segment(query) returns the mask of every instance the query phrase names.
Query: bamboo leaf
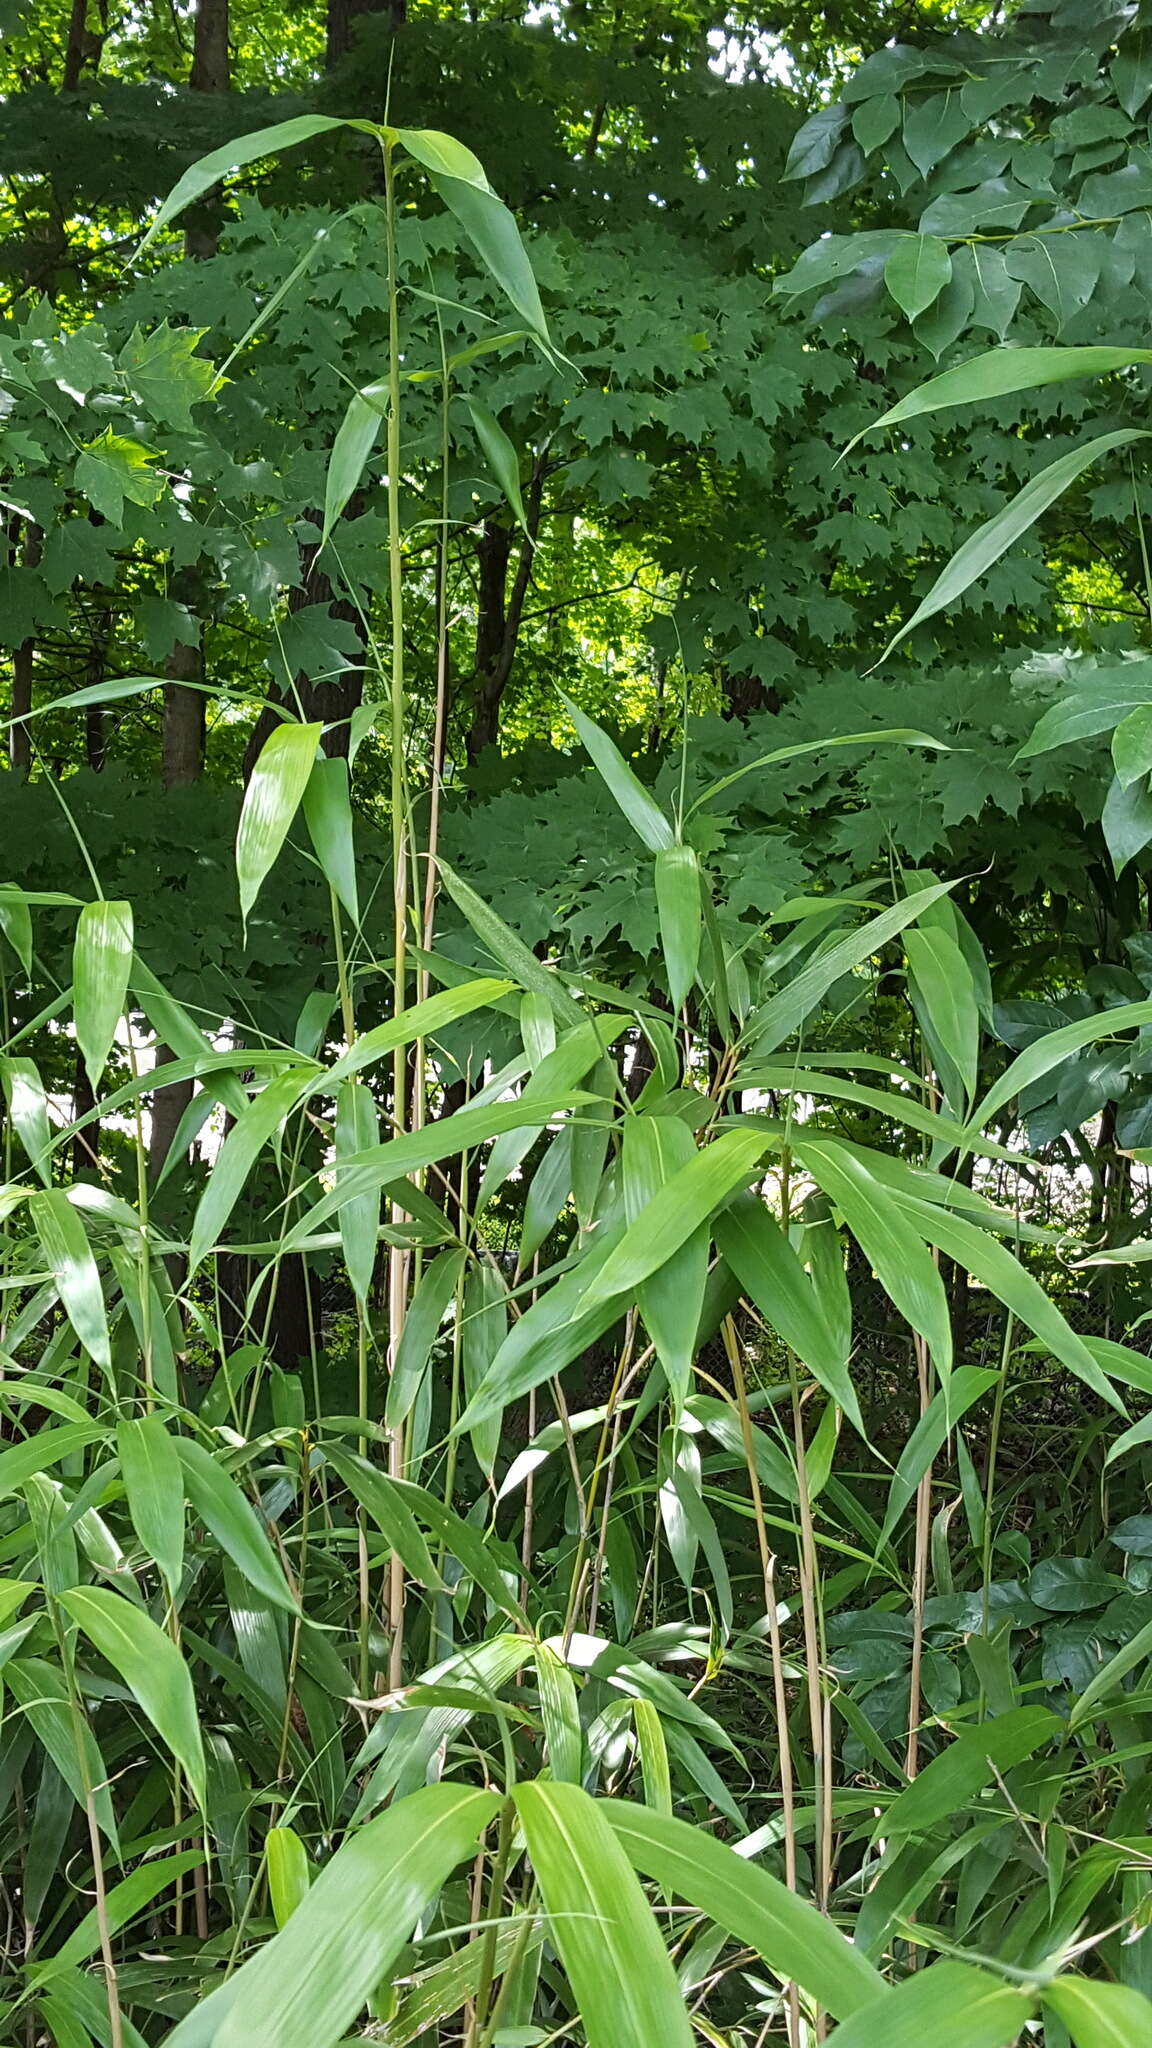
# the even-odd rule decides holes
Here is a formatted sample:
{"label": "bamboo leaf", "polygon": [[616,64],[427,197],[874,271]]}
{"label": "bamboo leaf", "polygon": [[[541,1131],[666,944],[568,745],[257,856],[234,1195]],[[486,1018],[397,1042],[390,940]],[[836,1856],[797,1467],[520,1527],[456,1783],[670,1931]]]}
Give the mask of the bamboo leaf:
{"label": "bamboo leaf", "polygon": [[76,1035],[93,1089],[98,1088],[125,1006],[133,949],[133,920],[131,906],[125,902],[96,901],[83,906],[78,917],[73,952],[73,989]]}
{"label": "bamboo leaf", "polygon": [[327,1443],[325,1451],[326,1459],[375,1522],[385,1539],[401,1560],[408,1575],[424,1586],[434,1590],[445,1590],[413,1513],[393,1479],[363,1457],[335,1444]]}
{"label": "bamboo leaf", "polygon": [[348,763],[344,757],[319,754],[314,761],[302,798],[304,816],[316,855],[326,880],[355,923],[359,923],[359,914]]}
{"label": "bamboo leaf", "polygon": [[551,354],[547,323],[535,278],[514,217],[490,189],[470,180],[429,170],[431,184],[460,223],[482,264],[519,314],[536,340]]}
{"label": "bamboo leaf", "polygon": [[[381,1196],[378,1188],[343,1204],[339,1212],[340,1237],[350,1281],[360,1302],[367,1303],[375,1271],[381,1211]],[[337,1170],[345,1159],[363,1154],[378,1142],[379,1131],[375,1101],[369,1089],[356,1079],[347,1079],[339,1085],[336,1098],[335,1151]]]}
{"label": "bamboo leaf", "polygon": [[[286,2042],[308,2043],[308,2048],[334,2048],[371,1993],[382,1984],[419,1918],[456,1866],[473,1853],[478,1837],[501,1804],[497,1794],[440,1783],[417,1790],[349,1837],[316,1879],[283,1928],[240,1969],[229,1988],[234,1992],[213,2035],[214,2048],[283,2048]],[[169,2036],[168,2048],[186,2048],[199,2038],[195,2012]]]}
{"label": "bamboo leaf", "polygon": [[142,1610],[118,1593],[96,1586],[75,1589],[60,1595],[62,1606],[129,1687],[143,1711],[183,1769],[198,1807],[205,1801],[205,1767],[196,1699],[188,1667],[177,1647]]}
{"label": "bamboo leaf", "polygon": [[780,991],[752,1014],[745,1031],[755,1057],[770,1054],[796,1032],[836,982],[876,953],[956,885],[937,884],[914,893],[825,948]]}
{"label": "bamboo leaf", "polygon": [[1148,2048],[1152,2041],[1152,2002],[1140,1991],[1126,1985],[1088,1980],[1070,1975],[1061,1975],[1047,1985],[1043,1993],[1045,2006],[1066,2026],[1077,2048]]}
{"label": "bamboo leaf", "polygon": [[834,1202],[898,1310],[930,1346],[938,1371],[946,1374],[951,1365],[952,1339],[950,1311],[940,1275],[923,1241],[919,1215],[914,1222],[856,1157],[832,1140],[804,1138],[795,1149],[817,1184]]}
{"label": "bamboo leaf", "polygon": [[669,821],[606,733],[560,690],[559,695],[583,745],[623,814],[644,844],[654,853],[675,845],[675,835]]}
{"label": "bamboo leaf", "polygon": [[259,130],[225,144],[201,158],[186,171],[161,206],[137,252],[138,257],[160,231],[231,173],[319,135],[346,126],[353,126],[372,133],[368,124],[315,115],[306,115]]}
{"label": "bamboo leaf", "polygon": [[257,1157],[308,1088],[316,1070],[311,1066],[290,1066],[260,1090],[225,1139],[194,1216],[189,1247],[189,1269],[194,1272],[210,1249],[217,1243],[248,1182]]}
{"label": "bamboo leaf", "polygon": [[467,920],[473,931],[493,957],[524,989],[542,994],[550,1002],[559,1023],[570,1026],[585,1022],[584,1012],[562,983],[484,902],[442,857],[438,861],[438,868],[448,892]]}
{"label": "bamboo leaf", "polygon": [[401,1337],[393,1361],[385,1412],[387,1427],[398,1428],[406,1420],[416,1399],[432,1349],[449,1303],[453,1299],[463,1273],[467,1255],[462,1247],[441,1252],[425,1269],[408,1308]]}
{"label": "bamboo leaf", "polygon": [[293,1828],[284,1825],[268,1829],[265,1843],[269,1892],[277,1928],[282,1930],[293,1913],[302,1903],[310,1889],[311,1874],[308,1856],[304,1844]]}
{"label": "bamboo leaf", "polygon": [[1044,1707],[1025,1706],[961,1731],[949,1745],[925,1766],[918,1777],[889,1805],[880,1826],[885,1835],[926,1834],[961,1812],[994,1778],[1035,1753],[1042,1744],[1056,1737],[1064,1726],[1059,1717]]}
{"label": "bamboo leaf", "polygon": [[661,938],[673,1009],[679,1014],[695,979],[699,958],[702,923],[701,894],[702,881],[696,854],[690,846],[679,844],[657,850],[655,865],[655,886]]}
{"label": "bamboo leaf", "polygon": [[529,531],[520,482],[520,459],[514,445],[495,415],[481,401],[467,393],[465,399],[478,442],[493,475],[526,537]]}
{"label": "bamboo leaf", "polygon": [[360,486],[368,460],[374,449],[387,413],[388,386],[377,381],[353,393],[334,439],[326,477],[321,546],[326,543],[350,500]]}
{"label": "bamboo leaf", "polygon": [[894,1198],[924,1236],[988,1287],[1066,1366],[1123,1416],[1127,1409],[1085,1342],[1075,1333],[1056,1304],[1032,1274],[994,1237],[947,1207],[898,1194]]}
{"label": "bamboo leaf", "polygon": [[185,1533],[184,1477],[177,1446],[162,1417],[156,1411],[118,1424],[117,1445],[132,1523],[141,1545],[158,1566],[165,1579],[171,1599],[175,1602],[182,1577]]}
{"label": "bamboo leaf", "polygon": [[725,1132],[695,1153],[694,1158],[671,1177],[634,1220],[579,1298],[579,1312],[586,1313],[617,1296],[629,1295],[657,1272],[739,1187],[747,1183],[764,1153],[767,1137],[758,1130],[739,1129]]}
{"label": "bamboo leaf", "polygon": [[277,857],[300,804],[313,769],[322,726],[318,724],[283,723],[274,729],[267,739],[252,772],[244,797],[236,840],[236,866],[242,918],[245,926],[262,884]]}
{"label": "bamboo leaf", "polygon": [[575,1995],[590,2048],[691,2048],[693,2033],[664,1943],[627,1855],[601,1807],[577,1786],[536,1781],[518,1785],[515,1795],[517,1811],[547,1911],[552,1937]]}
{"label": "bamboo leaf", "polygon": [[920,605],[888,643],[879,659],[883,661],[912,631],[945,608],[955,603],[1088,468],[1103,455],[1149,436],[1145,430],[1128,429],[1101,436],[1059,458],[1030,481],[1005,508],[975,532],[956,553]]}
{"label": "bamboo leaf", "polygon": [[965,362],[919,386],[854,437],[844,450],[845,454],[867,434],[956,405],[981,402],[1075,378],[1105,375],[1152,361],[1152,350],[1102,346],[1073,348],[1043,347],[1034,348],[1000,347]]}
{"label": "bamboo leaf", "polygon": [[988,1972],[951,1960],[938,1962],[903,1983],[885,1990],[881,1996],[830,2035],[828,2048],[929,2048],[995,2048],[1015,2040],[1034,2009],[1032,1993],[1006,1984]]}
{"label": "bamboo leaf", "polygon": [[255,1511],[230,1477],[201,1445],[187,1437],[177,1439],[187,1493],[195,1512],[250,1585],[273,1605],[294,1614],[299,1611]]}
{"label": "bamboo leaf", "polygon": [[753,1197],[732,1203],[716,1221],[715,1236],[718,1249],[748,1297],[847,1415],[863,1439],[867,1434],[849,1372],[846,1351],[838,1342],[836,1330],[790,1241],[762,1202]]}
{"label": "bamboo leaf", "polygon": [[796,1982],[838,2018],[846,2018],[882,1994],[885,1984],[877,1971],[817,1909],[722,1841],[681,1819],[611,1798],[598,1805],[635,1868],[722,1926],[735,1940],[754,1949],[783,1980]]}
{"label": "bamboo leaf", "polygon": [[46,1189],[33,1192],[28,1199],[28,1209],[46,1262],[54,1276],[59,1296],[77,1337],[99,1366],[110,1370],[111,1356],[107,1319],[99,1272],[85,1230],[73,1206],[62,1189]]}

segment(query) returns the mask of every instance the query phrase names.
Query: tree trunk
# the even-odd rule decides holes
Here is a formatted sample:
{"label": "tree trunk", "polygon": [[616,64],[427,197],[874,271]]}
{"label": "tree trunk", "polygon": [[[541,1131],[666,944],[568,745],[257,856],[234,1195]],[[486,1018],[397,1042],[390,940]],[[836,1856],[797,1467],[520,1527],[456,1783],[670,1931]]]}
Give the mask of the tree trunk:
{"label": "tree trunk", "polygon": [[185,785],[198,779],[203,769],[205,738],[205,697],[201,690],[187,685],[200,681],[202,671],[200,647],[178,643],[166,662],[162,746],[162,779],[166,788]]}
{"label": "tree trunk", "polygon": [[329,69],[347,55],[353,46],[356,22],[363,18],[383,18],[389,23],[394,35],[406,22],[406,0],[328,0],[326,50],[326,64]]}
{"label": "tree trunk", "polygon": [[535,542],[541,518],[545,466],[542,456],[534,466],[526,495],[527,535],[522,539],[511,591],[507,588],[514,536],[511,528],[498,519],[485,520],[478,547],[478,608],[474,666],[471,680],[472,714],[466,738],[467,760],[474,761],[485,748],[498,743],[501,702],[511,675],[526,598],[530,584]]}
{"label": "tree trunk", "polygon": [[[23,720],[31,710],[35,642],[29,637],[13,653],[12,716],[14,720]],[[27,727],[21,723],[13,723],[10,734],[10,760],[12,769],[27,772],[31,764],[31,740]]]}
{"label": "tree trunk", "polygon": [[192,90],[209,93],[228,92],[230,85],[229,37],[229,0],[198,0],[195,17],[193,57],[189,81]]}

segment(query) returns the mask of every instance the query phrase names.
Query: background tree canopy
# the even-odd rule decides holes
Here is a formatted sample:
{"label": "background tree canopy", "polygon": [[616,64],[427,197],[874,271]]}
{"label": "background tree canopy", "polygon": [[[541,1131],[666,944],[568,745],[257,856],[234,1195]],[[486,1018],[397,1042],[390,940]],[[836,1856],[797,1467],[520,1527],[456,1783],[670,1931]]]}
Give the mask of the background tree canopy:
{"label": "background tree canopy", "polygon": [[1150,2044],[1152,1372],[1152,604],[1146,451],[1152,428],[1152,7],[1147,0],[848,0],[836,5],[482,0],[0,0],[0,1548],[1,2044],[192,2048],[334,2044],[762,2048]]}

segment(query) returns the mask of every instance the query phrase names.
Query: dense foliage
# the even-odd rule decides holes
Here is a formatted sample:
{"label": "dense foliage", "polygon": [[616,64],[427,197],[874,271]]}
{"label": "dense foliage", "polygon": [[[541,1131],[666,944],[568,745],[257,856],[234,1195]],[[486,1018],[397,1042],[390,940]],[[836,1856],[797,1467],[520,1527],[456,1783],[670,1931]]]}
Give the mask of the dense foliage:
{"label": "dense foliage", "polygon": [[1145,495],[1152,234],[1152,8],[1106,0],[741,5],[212,0],[145,6],[2,0],[0,810],[0,1885],[5,1927],[0,2041],[24,2047],[325,2048],[325,2044],[760,2048],[1152,2044],[1152,1361],[1152,649]]}

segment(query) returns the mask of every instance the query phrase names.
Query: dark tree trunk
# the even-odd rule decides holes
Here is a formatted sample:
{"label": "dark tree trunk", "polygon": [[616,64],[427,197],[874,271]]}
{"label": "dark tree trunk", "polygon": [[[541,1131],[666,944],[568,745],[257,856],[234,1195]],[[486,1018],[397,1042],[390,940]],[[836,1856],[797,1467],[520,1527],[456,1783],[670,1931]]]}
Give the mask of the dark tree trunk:
{"label": "dark tree trunk", "polygon": [[203,769],[205,737],[205,698],[202,690],[187,686],[201,680],[202,666],[200,648],[179,643],[173,650],[166,664],[162,745],[162,778],[166,788],[185,785],[198,779]]}
{"label": "dark tree trunk", "polygon": [[193,57],[189,80],[191,90],[209,93],[228,92],[230,84],[229,40],[229,0],[198,0],[195,17]]}
{"label": "dark tree trunk", "polygon": [[510,590],[508,586],[514,539],[512,530],[498,519],[485,520],[478,546],[478,608],[474,666],[471,681],[471,718],[466,737],[467,758],[473,762],[485,748],[498,743],[501,704],[512,670],[531,575],[535,541],[540,525],[545,470],[542,458],[535,464],[526,495],[527,534],[522,539]]}
{"label": "dark tree trunk", "polygon": [[101,33],[90,31],[88,24],[89,7],[88,0],[72,0],[64,56],[62,91],[73,92],[78,88],[85,68],[98,66],[102,50],[104,33],[107,27],[107,4],[100,5]]}
{"label": "dark tree trunk", "polygon": [[353,46],[356,22],[365,18],[382,18],[389,23],[394,35],[406,22],[406,0],[328,0],[326,48],[326,65],[330,69],[350,52]]}
{"label": "dark tree trunk", "polygon": [[[31,710],[35,644],[32,639],[26,639],[13,653],[12,714],[14,720],[23,720]],[[31,764],[31,741],[28,729],[22,722],[12,725],[9,744],[11,767],[16,770],[27,772]]]}

